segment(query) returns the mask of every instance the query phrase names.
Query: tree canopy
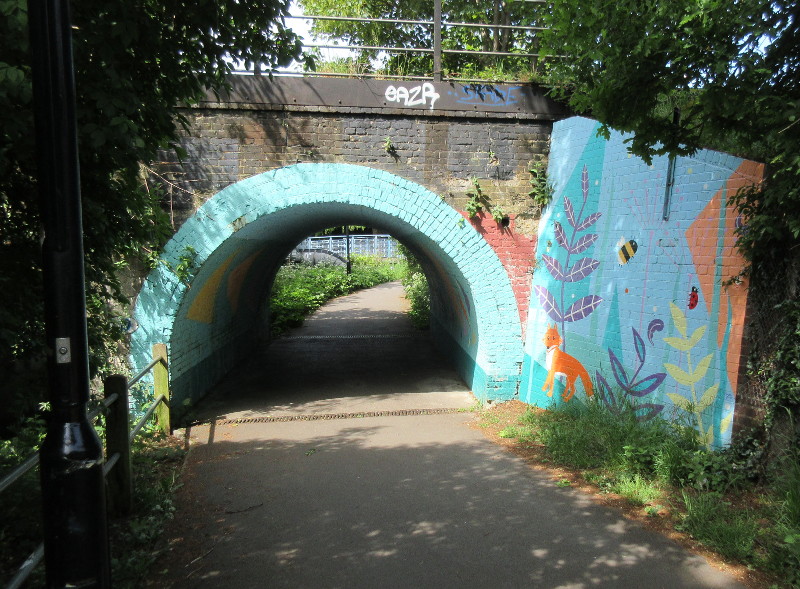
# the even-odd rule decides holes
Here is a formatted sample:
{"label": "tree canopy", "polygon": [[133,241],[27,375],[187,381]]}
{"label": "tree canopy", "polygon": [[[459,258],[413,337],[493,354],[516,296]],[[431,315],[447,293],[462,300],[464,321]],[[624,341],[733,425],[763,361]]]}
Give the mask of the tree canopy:
{"label": "tree canopy", "polygon": [[[749,263],[748,342],[750,346],[748,396],[764,403],[767,431],[776,420],[795,420],[800,403],[800,241],[800,4],[787,0],[565,0],[554,2],[543,43],[552,51],[568,56],[554,62],[548,78],[555,91],[578,111],[596,117],[603,125],[601,133],[613,128],[631,133],[630,150],[647,160],[656,154],[690,154],[703,146],[721,149],[767,163],[764,183],[741,191],[731,200],[745,220],[738,232],[738,247]],[[796,443],[797,435],[785,437],[791,448]]]}
{"label": "tree canopy", "polygon": [[552,61],[548,81],[577,111],[598,118],[606,132],[610,128],[632,133],[630,150],[648,160],[655,154],[687,155],[702,147],[722,149],[768,163],[768,180],[762,187],[738,195],[736,203],[749,219],[740,237],[741,250],[753,262],[784,255],[800,245],[800,134],[796,119],[800,113],[800,5],[786,0],[611,0],[567,0],[553,3],[543,41],[550,52],[566,55],[565,59]]}
{"label": "tree canopy", "polygon": [[[258,63],[269,72],[300,55],[300,41],[282,22],[288,11],[288,0],[253,0],[245,3],[234,0],[100,2],[89,0],[71,3],[81,175],[90,346],[94,369],[104,362],[121,324],[108,301],[123,301],[118,274],[127,259],[158,248],[164,238],[166,227],[157,192],[148,191],[141,178],[140,163],[152,161],[158,150],[176,142],[181,121],[179,107],[196,101],[207,88],[221,90],[236,61],[248,66]],[[44,351],[40,256],[40,230],[34,147],[33,114],[26,0],[0,0],[0,377],[3,382],[2,425],[41,399]]]}
{"label": "tree canopy", "polygon": [[[373,22],[330,21],[314,21],[312,33],[324,35],[351,45],[417,48],[433,49],[432,27],[428,25]],[[519,1],[460,2],[444,0],[442,7],[443,21],[451,23],[463,23],[507,26],[511,25],[533,27],[540,25],[547,4]],[[357,17],[364,18],[433,21],[435,4],[429,0],[412,0],[405,2],[388,2],[384,0],[357,0],[343,4],[334,0],[299,0],[305,13],[312,15]],[[491,52],[537,53],[539,40],[534,31],[516,29],[445,26],[442,30],[442,45],[444,50],[461,50]],[[490,69],[494,75],[505,70],[529,76],[534,60],[524,57],[465,54],[444,54],[443,67],[446,75],[462,77],[476,76]],[[429,53],[395,53],[388,56],[383,72],[396,75],[430,75],[433,70],[433,56]],[[378,55],[377,51],[363,50],[356,60],[368,61]]]}

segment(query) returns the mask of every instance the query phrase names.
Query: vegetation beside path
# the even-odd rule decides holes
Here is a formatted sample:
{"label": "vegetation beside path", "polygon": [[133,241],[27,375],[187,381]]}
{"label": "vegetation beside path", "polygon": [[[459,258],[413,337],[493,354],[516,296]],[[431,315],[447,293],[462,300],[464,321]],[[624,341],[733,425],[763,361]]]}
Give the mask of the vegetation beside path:
{"label": "vegetation beside path", "polygon": [[271,318],[271,331],[274,336],[281,335],[291,328],[300,326],[306,318],[329,300],[366,288],[393,281],[401,281],[405,290],[405,296],[409,301],[410,307],[408,314],[413,325],[419,329],[427,329],[429,325],[430,307],[430,297],[428,283],[420,264],[409,250],[401,246],[404,259],[386,259],[368,256],[352,256],[351,272],[349,276],[343,267],[327,264],[287,264],[278,271],[273,286],[270,300]]}
{"label": "vegetation beside path", "polygon": [[[152,427],[135,438],[131,448],[134,495],[132,513],[126,517],[109,519],[112,582],[116,589],[134,589],[145,586],[149,577],[158,578],[158,560],[168,547],[159,542],[168,521],[172,519],[175,510],[174,495],[180,485],[180,474],[186,452],[183,443],[175,437],[168,437]],[[0,583],[8,583],[22,563],[42,540],[41,515],[41,502],[38,469],[34,469],[3,492],[3,508],[0,514]],[[6,473],[9,466],[20,461],[17,455],[21,447],[20,441],[16,450],[8,445],[0,446],[0,464]],[[25,587],[45,587],[45,568],[41,563],[33,572]],[[33,448],[38,448],[43,436],[32,427],[28,431],[39,440],[30,440]],[[24,456],[31,450],[25,445]],[[104,433],[101,425],[98,433]]]}
{"label": "vegetation beside path", "polygon": [[731,572],[749,587],[800,588],[800,460],[796,453],[785,458],[779,468],[765,472],[762,448],[750,439],[718,452],[703,449],[692,426],[655,419],[647,422],[638,421],[632,408],[613,414],[600,402],[591,399],[543,410],[515,401],[495,405],[479,410],[476,424],[492,439],[524,458],[533,467],[549,469],[557,486],[581,488],[603,502],[622,510],[626,515],[674,539]]}
{"label": "vegetation beside path", "polygon": [[322,306],[328,300],[360,290],[388,282],[401,280],[406,268],[406,261],[398,259],[386,259],[369,256],[356,255],[351,258],[351,273],[347,274],[345,267],[328,264],[288,264],[280,267],[273,284],[270,300],[271,320],[271,331],[273,335],[279,335],[294,327],[300,326],[305,318]]}

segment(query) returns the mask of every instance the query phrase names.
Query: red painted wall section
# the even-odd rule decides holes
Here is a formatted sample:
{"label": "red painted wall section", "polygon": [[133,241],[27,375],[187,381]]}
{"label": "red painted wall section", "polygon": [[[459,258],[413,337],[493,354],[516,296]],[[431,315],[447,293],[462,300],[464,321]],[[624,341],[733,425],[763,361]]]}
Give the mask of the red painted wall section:
{"label": "red painted wall section", "polygon": [[531,287],[531,276],[533,269],[536,250],[536,237],[529,237],[515,232],[515,215],[509,215],[509,224],[507,228],[495,222],[493,218],[483,210],[471,219],[466,211],[458,211],[483,237],[489,245],[493,248],[508,274],[516,300],[521,322],[523,329],[523,340],[525,336],[524,330],[527,323],[527,319]]}

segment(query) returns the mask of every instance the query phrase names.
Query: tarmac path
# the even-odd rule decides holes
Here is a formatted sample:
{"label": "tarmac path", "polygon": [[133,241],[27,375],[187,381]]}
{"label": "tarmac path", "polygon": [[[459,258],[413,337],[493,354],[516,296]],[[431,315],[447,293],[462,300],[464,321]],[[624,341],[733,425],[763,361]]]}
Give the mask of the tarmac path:
{"label": "tarmac path", "polygon": [[334,300],[290,335],[278,340],[220,386],[198,414],[206,423],[186,430],[191,443],[175,517],[168,529],[170,548],[161,559],[149,586],[181,588],[523,588],[733,588],[744,587],[697,556],[574,490],[560,487],[468,426],[474,400],[464,385],[434,352],[424,333],[414,332],[403,313],[402,289],[394,283]]}

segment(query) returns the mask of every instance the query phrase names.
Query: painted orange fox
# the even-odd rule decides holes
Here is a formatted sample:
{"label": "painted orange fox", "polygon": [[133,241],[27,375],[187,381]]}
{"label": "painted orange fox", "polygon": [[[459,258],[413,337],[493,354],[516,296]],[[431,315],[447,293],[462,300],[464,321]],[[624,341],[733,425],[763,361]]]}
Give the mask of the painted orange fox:
{"label": "painted orange fox", "polygon": [[548,374],[542,390],[547,392],[547,397],[552,397],[555,386],[555,376],[560,375],[566,376],[566,386],[561,398],[566,402],[570,400],[575,394],[575,385],[577,378],[581,379],[587,396],[593,395],[593,388],[588,372],[576,358],[559,349],[562,339],[555,324],[547,327],[543,341],[547,349],[545,365]]}

